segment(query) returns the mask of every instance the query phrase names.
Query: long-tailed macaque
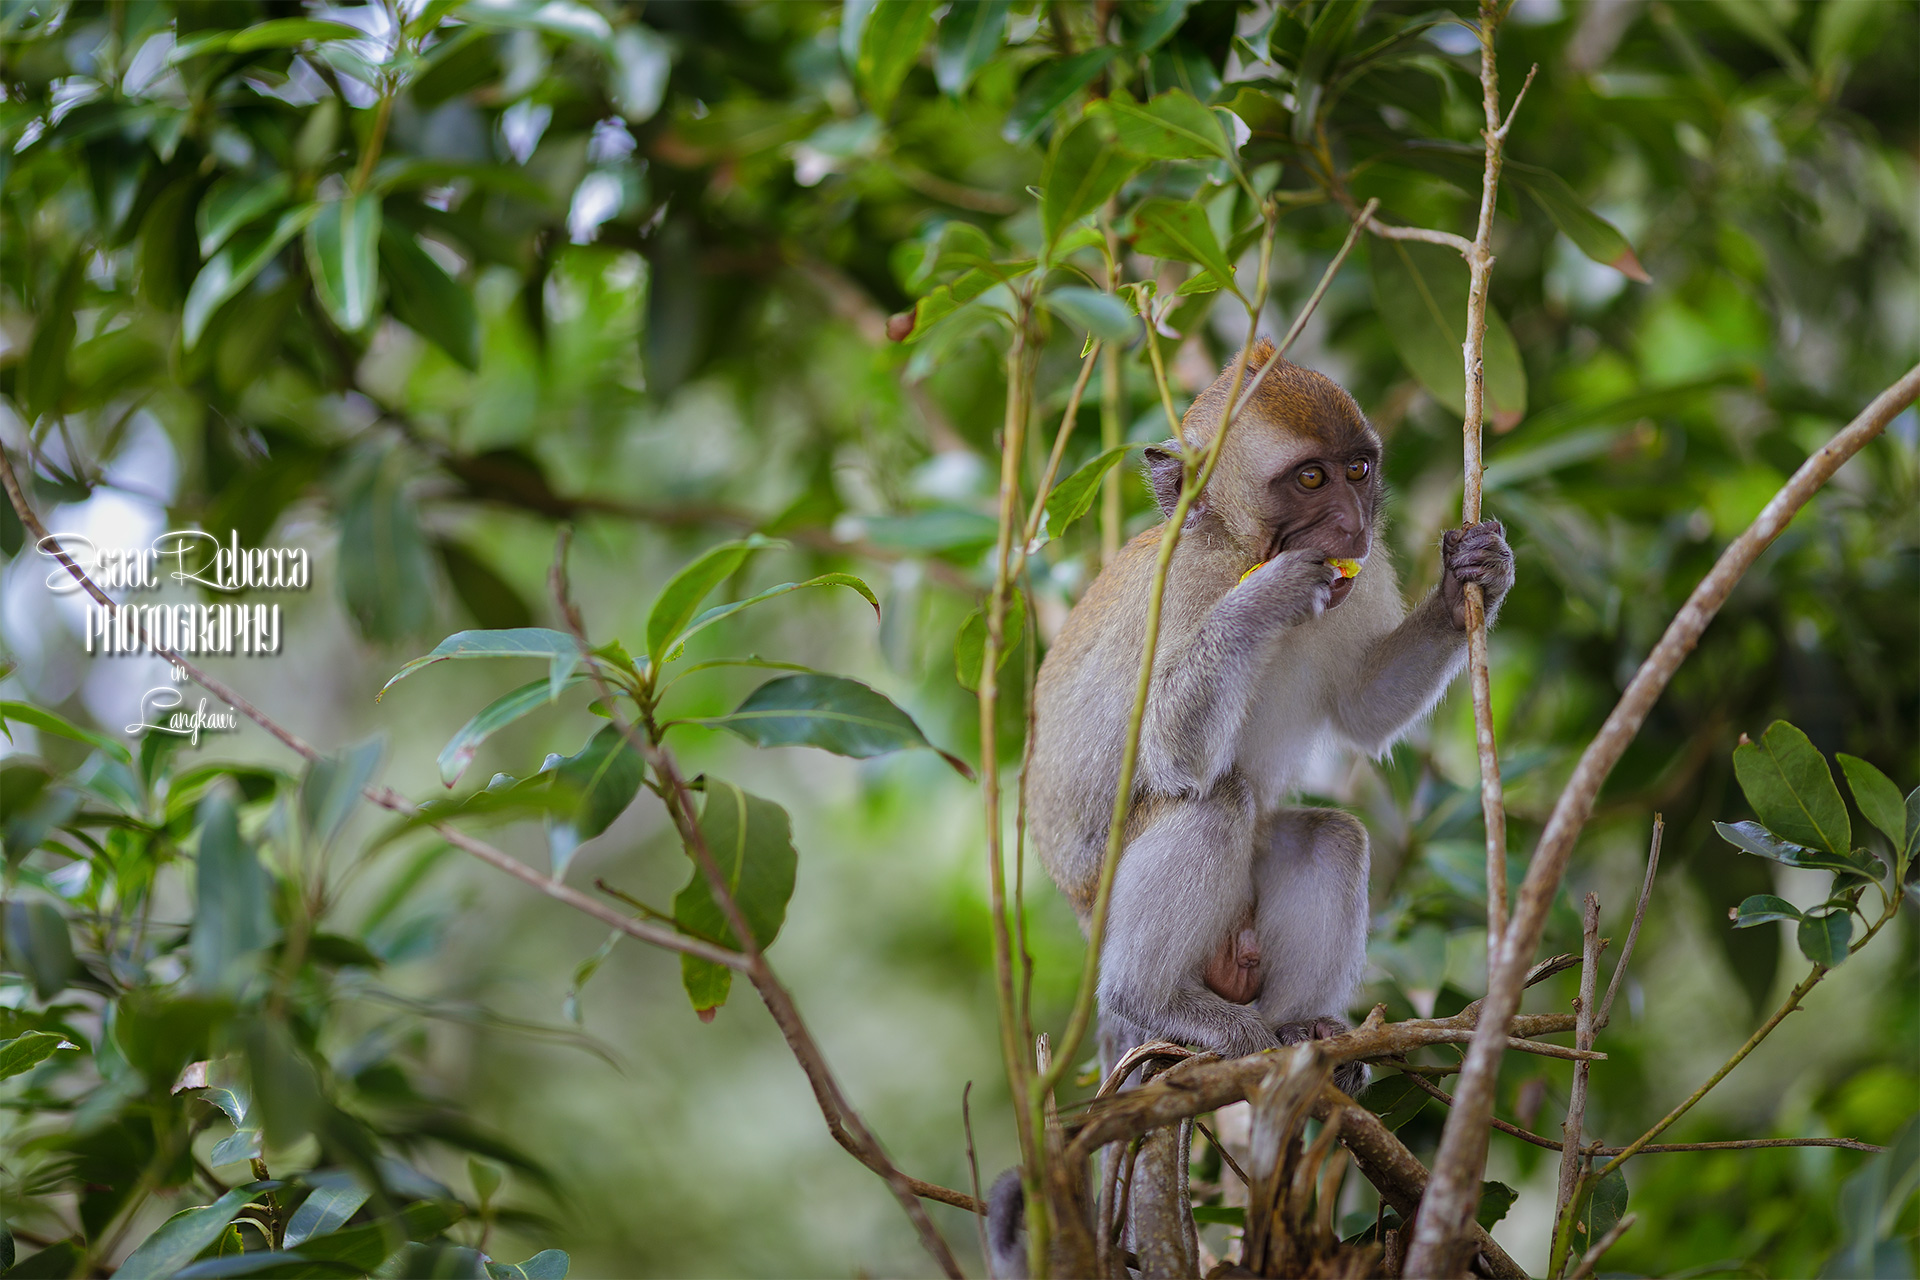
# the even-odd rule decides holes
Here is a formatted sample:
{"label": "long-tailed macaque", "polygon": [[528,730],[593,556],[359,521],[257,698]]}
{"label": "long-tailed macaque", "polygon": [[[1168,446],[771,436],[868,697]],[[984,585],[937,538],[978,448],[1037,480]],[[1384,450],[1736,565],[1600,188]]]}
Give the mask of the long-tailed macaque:
{"label": "long-tailed macaque", "polygon": [[[1231,431],[1209,484],[1193,503],[1167,576],[1159,641],[1100,969],[1102,1055],[1110,1065],[1132,1045],[1163,1038],[1234,1056],[1340,1032],[1365,961],[1369,848],[1364,825],[1343,811],[1287,806],[1315,749],[1331,741],[1379,755],[1432,706],[1464,662],[1466,583],[1481,585],[1490,618],[1512,582],[1512,555],[1496,520],[1446,533],[1441,584],[1408,613],[1380,540],[1382,442],[1346,391],[1322,375],[1282,361],[1267,376]],[[1027,789],[1034,837],[1047,870],[1087,925],[1103,860],[1144,638],[1152,575],[1162,529],[1139,535],[1111,561],[1074,609],[1038,674],[1036,737]],[[1225,413],[1231,367],[1187,410],[1182,429],[1187,448],[1206,448]],[[1173,512],[1182,478],[1176,444],[1147,452],[1150,483],[1163,513]],[[1263,339],[1253,350],[1246,379],[1274,355]],[[1365,1078],[1357,1069],[1336,1078],[1350,1089]]]}

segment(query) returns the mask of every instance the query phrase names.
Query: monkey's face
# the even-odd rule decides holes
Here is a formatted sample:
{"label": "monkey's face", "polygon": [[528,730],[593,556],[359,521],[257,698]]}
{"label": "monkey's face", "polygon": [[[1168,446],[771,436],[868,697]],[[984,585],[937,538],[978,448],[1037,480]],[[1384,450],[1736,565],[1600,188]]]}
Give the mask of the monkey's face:
{"label": "monkey's face", "polygon": [[[1369,553],[1380,491],[1378,445],[1364,436],[1342,443],[1345,447],[1314,444],[1274,460],[1267,481],[1264,501],[1268,534],[1265,558],[1296,549],[1316,549],[1328,559],[1364,561]],[[1352,589],[1354,578],[1344,576],[1332,589],[1331,605],[1338,605]]]}

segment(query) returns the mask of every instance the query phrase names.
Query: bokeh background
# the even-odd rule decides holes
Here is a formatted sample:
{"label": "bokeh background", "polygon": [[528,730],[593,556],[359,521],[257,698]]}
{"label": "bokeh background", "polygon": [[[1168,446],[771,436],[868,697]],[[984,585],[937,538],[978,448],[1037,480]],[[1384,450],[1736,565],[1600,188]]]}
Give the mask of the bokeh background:
{"label": "bokeh background", "polygon": [[[638,651],[657,589],[702,548],[753,529],[783,538],[726,585],[728,597],[842,568],[872,583],[881,619],[849,592],[796,592],[702,635],[690,658],[749,653],[853,675],[896,698],[940,747],[977,758],[974,698],[955,681],[954,638],[988,580],[1003,340],[983,330],[937,346],[888,343],[884,319],[913,304],[920,247],[953,219],[1031,243],[1046,129],[1023,129],[1036,83],[1067,54],[1165,22],[1136,74],[1222,103],[1260,76],[1275,5],[1015,3],[996,50],[958,86],[936,36],[876,116],[842,53],[867,5],[697,2],[322,6],[242,1],[0,4],[0,438],[48,526],[125,547],[189,523],[314,553],[315,587],[284,596],[284,653],[210,665],[276,719],[327,750],[383,736],[382,782],[420,800],[444,793],[434,755],[473,712],[538,672],[530,663],[442,663],[373,700],[400,665],[460,628],[555,623],[546,577],[562,522],[588,630]],[[1509,142],[1514,160],[1550,169],[1631,242],[1647,282],[1588,259],[1537,203],[1509,191],[1496,224],[1493,296],[1525,365],[1525,414],[1488,440],[1488,510],[1507,523],[1520,575],[1493,639],[1494,694],[1517,850],[1526,850],[1574,759],[1688,590],[1805,455],[1920,354],[1918,11],[1910,2],[1518,0],[1501,40],[1506,83],[1541,68]],[[384,962],[334,977],[316,1044],[347,1107],[378,1108],[393,1082],[537,1159],[552,1180],[510,1171],[491,1254],[568,1249],[577,1275],[922,1275],[930,1266],[886,1190],[831,1142],[776,1028],[743,985],[709,1025],[694,1017],[672,957],[623,940],[585,977],[604,930],[431,841],[378,842],[392,819],[363,807],[329,854],[346,878],[328,916]],[[1816,897],[1820,879],[1738,856],[1709,826],[1747,816],[1729,753],[1776,718],[1920,784],[1920,422],[1909,409],[1808,508],[1735,593],[1613,777],[1576,856],[1547,947],[1577,951],[1579,893],[1600,893],[1605,934],[1624,936],[1655,811],[1667,821],[1663,869],[1587,1113],[1591,1131],[1626,1142],[1702,1080],[1805,972],[1787,932],[1730,929],[1726,909],[1753,892]],[[731,778],[788,809],[801,862],[787,925],[771,954],[865,1118],[915,1176],[967,1187],[966,1086],[983,1179],[1015,1155],[995,1030],[978,791],[925,750],[863,762],[798,750],[761,752],[692,725],[674,732],[687,771]],[[1484,910],[1470,706],[1460,690],[1386,760],[1325,759],[1312,793],[1362,815],[1374,838],[1374,931],[1366,996],[1400,1016],[1457,1010],[1483,983]],[[1920,1109],[1920,966],[1911,911],[1840,971],[1671,1137],[1847,1136],[1885,1143]],[[1606,1262],[1631,1274],[1813,1276],[1848,1242],[1840,1194],[1865,1155],[1807,1149],[1645,1157],[1628,1170],[1638,1224]],[[1363,245],[1291,354],[1349,386],[1385,438],[1393,553],[1410,596],[1430,587],[1459,495],[1459,415],[1408,371]],[[165,664],[89,656],[12,512],[0,516],[5,695],[116,734]],[[439,272],[406,276],[391,257],[361,328],[343,329],[299,237],[262,249],[276,209],[346,189],[378,128],[384,220]],[[1444,25],[1421,35],[1404,102],[1367,119],[1470,143],[1479,124],[1470,35]],[[664,903],[688,874],[658,802],[645,793],[567,872]],[[0,1120],[8,1221],[51,1237],[68,1202],[31,1137],[79,1123],[70,1109],[19,1106]],[[595,726],[584,687],[489,740],[463,785],[577,751]],[[1432,167],[1379,163],[1354,187],[1406,220],[1469,231],[1478,187]],[[1556,1159],[1497,1137],[1490,1172],[1521,1193],[1497,1234],[1526,1266],[1544,1267]],[[1062,1026],[1081,959],[1079,932],[1051,885],[1028,878],[1039,1023]],[[1283,222],[1267,329],[1281,331],[1345,233],[1342,213],[1319,205]],[[1035,622],[1043,645],[1099,566],[1097,517],[1046,548],[1035,569]],[[264,266],[185,330],[225,207],[269,187],[226,250],[264,253]],[[1165,344],[1179,393],[1206,385],[1245,332],[1223,305]],[[1556,1135],[1569,1072],[1531,1058],[1507,1064],[1499,1108]],[[69,854],[12,849],[7,894],[85,916]],[[230,52],[190,41],[276,19],[345,23],[362,34]],[[16,723],[6,763],[69,777],[89,748]],[[246,724],[177,758],[299,768],[262,730]],[[672,715],[718,715],[760,680],[716,669],[679,685]],[[1036,425],[1057,422],[1080,341],[1062,332],[1041,358]],[[1139,346],[1123,365],[1126,438],[1165,434]],[[421,1137],[409,1158],[467,1196],[466,1152]],[[192,911],[185,871],[163,863],[152,881],[156,921]],[[517,823],[491,838],[544,867],[539,824]],[[938,1225],[974,1267],[972,1221],[935,1205]],[[1152,523],[1144,484],[1123,480],[1125,531]],[[1400,1131],[1429,1155],[1443,1117],[1434,1105]],[[1098,408],[1089,401],[1067,465],[1098,451]],[[1566,1008],[1570,974],[1532,992],[1529,1008]],[[27,978],[12,978],[0,1004],[38,1008]],[[1011,782],[1021,742],[1017,714],[1002,737]],[[1377,3],[1371,21],[1426,8]]]}

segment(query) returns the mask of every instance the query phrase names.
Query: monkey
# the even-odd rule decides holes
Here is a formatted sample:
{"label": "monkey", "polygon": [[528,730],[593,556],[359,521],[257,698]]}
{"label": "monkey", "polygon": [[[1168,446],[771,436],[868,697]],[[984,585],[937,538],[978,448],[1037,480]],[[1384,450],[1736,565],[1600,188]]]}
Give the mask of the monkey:
{"label": "monkey", "polygon": [[[1443,534],[1441,583],[1409,612],[1381,542],[1383,442],[1347,392],[1324,375],[1278,359],[1233,426],[1210,480],[1192,502],[1167,574],[1157,646],[1100,966],[1100,1053],[1109,1067],[1133,1046],[1161,1038],[1234,1057],[1341,1033],[1365,964],[1369,846],[1365,826],[1348,813],[1287,803],[1317,748],[1335,742],[1381,757],[1438,699],[1464,664],[1467,584],[1480,585],[1490,623],[1513,581],[1513,558],[1498,520],[1485,521]],[[1071,612],[1037,674],[1035,737],[1027,786],[1031,833],[1043,865],[1088,929],[1105,851],[1141,657],[1161,524],[1135,537],[1108,564]],[[1180,434],[1186,449],[1205,450],[1226,412],[1232,365],[1187,409]],[[1147,450],[1147,478],[1163,517],[1172,517],[1183,481],[1179,440]],[[1263,337],[1250,352],[1245,380],[1277,356]],[[1345,1063],[1335,1082],[1350,1092],[1365,1084],[1365,1066]]]}

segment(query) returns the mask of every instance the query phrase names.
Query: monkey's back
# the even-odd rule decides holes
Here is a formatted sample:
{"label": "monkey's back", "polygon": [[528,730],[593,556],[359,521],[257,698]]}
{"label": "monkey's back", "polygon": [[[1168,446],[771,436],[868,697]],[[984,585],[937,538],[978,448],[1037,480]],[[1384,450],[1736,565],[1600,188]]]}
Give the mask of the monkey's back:
{"label": "monkey's back", "polygon": [[1145,612],[1126,603],[1146,600],[1163,526],[1154,526],[1123,547],[1082,596],[1046,656],[1037,677],[1035,739],[1027,792],[1030,830],[1044,866],[1085,923],[1091,908],[1105,847],[1145,634]]}

